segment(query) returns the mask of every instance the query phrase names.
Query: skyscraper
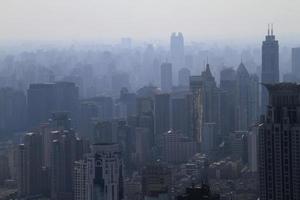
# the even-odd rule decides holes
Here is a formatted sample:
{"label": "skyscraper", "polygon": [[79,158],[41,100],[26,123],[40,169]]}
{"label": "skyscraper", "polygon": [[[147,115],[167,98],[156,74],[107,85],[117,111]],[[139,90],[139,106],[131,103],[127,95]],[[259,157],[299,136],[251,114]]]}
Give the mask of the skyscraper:
{"label": "skyscraper", "polygon": [[300,79],[300,47],[296,47],[298,48],[292,48],[292,73],[296,78],[299,83]]}
{"label": "skyscraper", "polygon": [[173,80],[172,73],[172,64],[170,63],[163,63],[161,66],[161,88],[163,92],[171,92],[173,83],[172,78]]}
{"label": "skyscraper", "polygon": [[191,122],[191,126],[193,138],[199,143],[201,143],[202,139],[202,135],[203,115],[203,89],[202,85],[201,76],[191,76],[190,79],[190,90],[192,94],[191,97],[191,103],[192,105],[190,110],[192,117]]}
{"label": "skyscraper", "polygon": [[259,148],[259,157],[258,164],[260,188],[260,199],[263,200],[278,199],[291,200],[300,199],[300,147],[300,117],[299,113],[300,107],[300,85],[293,83],[279,83],[277,84],[266,84],[264,85],[269,92],[269,102],[268,109],[259,126],[258,140]]}
{"label": "skyscraper", "polygon": [[32,128],[39,125],[40,123],[45,122],[51,117],[51,113],[57,111],[66,111],[70,112],[70,116],[76,124],[77,120],[78,109],[79,103],[79,98],[78,87],[74,83],[68,82],[59,82],[55,83],[49,83],[31,84],[27,92],[28,111],[29,127]]}
{"label": "skyscraper", "polygon": [[107,143],[105,144],[94,144],[92,148],[92,152],[94,157],[94,165],[93,192],[93,198],[95,199],[118,200],[122,200],[124,195],[123,186],[124,188],[123,181],[123,161],[119,146],[118,144],[111,144]]}
{"label": "skyscraper", "polygon": [[180,33],[172,33],[170,41],[170,45],[171,61],[174,68],[174,72],[176,72],[177,73],[179,69],[184,67],[185,64],[184,59],[185,61],[184,54],[184,41],[183,34],[179,32]]}
{"label": "skyscraper", "polygon": [[[279,49],[278,40],[275,39],[275,35],[273,35],[273,26],[272,26],[270,31],[270,28],[268,28],[268,35],[265,37],[265,41],[263,41],[262,48],[262,67],[261,82],[267,84],[279,83]],[[266,89],[267,88],[262,87],[261,92],[261,110],[264,114],[267,108],[266,107],[268,104],[268,93]]]}
{"label": "skyscraper", "polygon": [[235,130],[241,131],[245,131],[248,129],[249,125],[249,116],[250,110],[249,112],[249,107],[250,91],[249,93],[250,79],[249,74],[246,68],[242,62],[238,67],[237,72],[237,78],[236,99],[236,117],[235,119],[236,123]]}
{"label": "skyscraper", "polygon": [[235,130],[235,109],[236,103],[235,105],[236,99],[236,72],[234,69],[230,68],[226,68],[221,71],[220,76],[221,101],[220,110],[220,124],[221,134],[224,136],[228,136],[231,132]]}
{"label": "skyscraper", "polygon": [[118,144],[110,143],[97,143],[92,146],[92,153],[87,155],[87,157],[82,160],[75,162],[74,173],[74,194],[75,200],[93,200],[97,199],[114,200],[122,200],[124,197],[124,185],[123,178],[124,174],[123,169],[123,159],[121,153],[120,148]]}
{"label": "skyscraper", "polygon": [[42,179],[42,138],[40,134],[34,133],[27,133],[24,138],[24,144],[19,145],[18,154],[18,191],[20,197],[27,197],[41,195],[42,189],[41,191]]}

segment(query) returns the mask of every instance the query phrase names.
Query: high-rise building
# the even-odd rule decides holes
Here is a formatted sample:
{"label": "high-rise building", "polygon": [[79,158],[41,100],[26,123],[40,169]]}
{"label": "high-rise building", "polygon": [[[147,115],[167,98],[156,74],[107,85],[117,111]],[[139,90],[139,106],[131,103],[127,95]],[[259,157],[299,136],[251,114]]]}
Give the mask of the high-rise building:
{"label": "high-rise building", "polygon": [[220,125],[221,133],[224,137],[228,136],[231,132],[235,130],[235,109],[236,103],[235,105],[236,97],[236,72],[234,69],[230,68],[226,68],[221,71],[220,76],[221,101],[220,110]]}
{"label": "high-rise building", "polygon": [[258,168],[258,128],[259,128],[258,126],[254,126],[249,133],[247,138],[248,146],[248,165],[251,172],[257,172]]}
{"label": "high-rise building", "polygon": [[163,92],[171,92],[172,90],[173,83],[172,79],[173,81],[172,72],[172,64],[170,63],[162,63],[161,68],[161,88]]}
{"label": "high-rise building", "polygon": [[123,178],[124,174],[123,167],[123,161],[121,153],[118,144],[111,144],[107,143],[105,144],[94,144],[92,148],[92,154],[94,157],[94,165],[93,190],[92,188],[93,194],[93,199],[119,200],[122,200],[124,195],[124,182]]}
{"label": "high-rise building", "polygon": [[181,68],[186,67],[184,66],[185,64],[184,47],[184,41],[183,34],[179,32],[180,33],[172,33],[170,40],[170,45],[171,61],[174,68],[174,71],[177,75],[178,70]]}
{"label": "high-rise building", "polygon": [[[275,39],[275,35],[273,33],[273,26],[270,31],[270,29],[268,29],[268,33],[263,42],[262,47],[262,65],[261,82],[267,84],[271,84],[278,83],[279,81],[279,49],[278,40]],[[268,103],[268,93],[266,89],[267,88],[262,87],[261,90],[261,113],[265,113]]]}
{"label": "high-rise building", "polygon": [[259,114],[258,115],[259,109],[259,81],[257,75],[253,74],[250,75],[242,62],[237,69],[236,78],[236,87],[235,98],[236,96],[235,103],[235,130],[240,131],[245,131],[249,129],[253,125],[257,123],[258,118]]}
{"label": "high-rise building", "polygon": [[119,145],[114,143],[97,143],[92,146],[92,153],[87,155],[85,159],[75,162],[74,166],[74,200],[92,200],[96,199],[115,200],[122,200],[124,197],[124,181],[123,160],[120,149]]}
{"label": "high-rise building", "polygon": [[264,84],[269,93],[269,102],[268,109],[264,117],[263,116],[259,125],[258,141],[259,147],[259,157],[258,162],[260,197],[261,200],[279,199],[289,200],[300,199],[300,176],[299,172],[300,160],[300,117],[299,113],[300,107],[300,85],[293,83],[280,83],[276,84]]}
{"label": "high-rise building", "polygon": [[74,194],[74,200],[93,200],[93,194],[92,190],[93,186],[93,173],[91,173],[91,170],[94,169],[94,159],[91,157],[87,157],[82,160],[76,161],[75,160],[74,167]]}
{"label": "high-rise building", "polygon": [[0,108],[1,112],[0,119],[0,129],[1,133],[11,133],[11,132],[24,130],[25,126],[26,112],[26,98],[25,94],[21,91],[16,90],[12,88],[1,88],[0,91]]}
{"label": "high-rise building", "polygon": [[244,65],[245,64],[241,63],[238,68],[237,71],[237,79],[236,96],[236,100],[235,113],[236,111],[235,117],[236,115],[235,121],[236,123],[235,130],[241,131],[245,131],[248,130],[249,124],[249,113],[250,115],[249,106],[250,93],[249,89],[250,83],[250,79],[248,71]]}
{"label": "high-rise building", "polygon": [[151,147],[149,141],[151,137],[150,132],[148,128],[137,127],[136,129],[135,127],[135,149],[136,153],[137,165],[142,166],[143,166],[149,162],[150,160],[150,151]]}
{"label": "high-rise building", "polygon": [[78,111],[79,101],[78,87],[74,83],[68,82],[59,82],[55,83],[49,83],[31,84],[27,92],[28,114],[28,123],[30,128],[37,127],[40,123],[45,122],[51,117],[51,112],[61,111],[65,111],[70,112],[70,116],[76,124]]}
{"label": "high-rise building", "polygon": [[298,82],[300,81],[300,47],[296,47],[298,48],[292,48],[292,75],[295,76]]}
{"label": "high-rise building", "polygon": [[216,134],[216,123],[211,123],[205,122],[203,125],[203,133],[202,137],[201,152],[206,153],[204,154],[209,154],[213,150],[215,146]]}
{"label": "high-rise building", "polygon": [[168,94],[157,94],[156,96],[155,94],[154,112],[154,116],[155,122],[154,127],[155,125],[155,137],[157,137],[163,133],[168,131],[169,129],[170,131],[170,95]]}
{"label": "high-rise building", "polygon": [[203,115],[203,95],[204,97],[201,76],[191,76],[190,79],[190,90],[192,94],[191,97],[191,103],[192,105],[190,111],[192,116],[191,123],[192,137],[199,143],[201,143],[202,139],[202,135]]}
{"label": "high-rise building", "polygon": [[18,154],[18,193],[20,197],[30,198],[30,197],[42,195],[42,187],[41,189],[42,181],[42,138],[40,134],[34,133],[27,133],[24,137],[24,144],[19,145]]}
{"label": "high-rise building", "polygon": [[77,152],[77,139],[74,131],[70,130],[63,130],[58,133],[58,136],[56,140],[53,140],[51,149],[52,153],[51,160],[51,199],[60,200],[69,200],[73,199],[73,169],[75,161],[78,159]]}
{"label": "high-rise building", "polygon": [[188,100],[187,96],[183,97],[175,97],[171,99],[171,103],[172,123],[172,130],[180,132],[184,135],[190,137],[189,123],[189,107]]}
{"label": "high-rise building", "polygon": [[216,123],[216,133],[219,134],[220,118],[220,97],[221,91],[217,88],[215,80],[210,70],[209,64],[207,64],[206,69],[202,72],[201,76],[190,76],[190,90],[192,94],[192,125],[193,134],[198,142],[201,142],[203,137],[202,136],[203,123],[205,122],[212,123]]}

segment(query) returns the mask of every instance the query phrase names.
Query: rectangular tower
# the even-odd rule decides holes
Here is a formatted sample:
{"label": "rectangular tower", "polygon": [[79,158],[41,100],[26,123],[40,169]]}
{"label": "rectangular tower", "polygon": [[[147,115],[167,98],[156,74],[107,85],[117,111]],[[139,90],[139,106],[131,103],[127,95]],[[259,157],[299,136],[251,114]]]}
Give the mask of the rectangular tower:
{"label": "rectangular tower", "polygon": [[259,155],[258,164],[260,188],[260,200],[267,200],[275,199],[284,200],[291,200],[300,199],[300,124],[300,85],[292,83],[280,83],[278,84],[265,84],[265,86],[269,92],[269,104],[268,109],[264,118],[262,118],[259,128],[258,140],[259,148]]}
{"label": "rectangular tower", "polygon": [[[262,83],[271,84],[278,83],[279,81],[279,49],[278,40],[275,39],[275,35],[273,35],[273,27],[271,29],[271,34],[269,29],[268,31],[268,35],[265,37],[265,41],[263,41],[262,48],[262,68],[261,81]],[[263,87],[262,86],[261,95],[261,109],[262,113],[265,113],[268,102],[268,94],[267,90]]]}

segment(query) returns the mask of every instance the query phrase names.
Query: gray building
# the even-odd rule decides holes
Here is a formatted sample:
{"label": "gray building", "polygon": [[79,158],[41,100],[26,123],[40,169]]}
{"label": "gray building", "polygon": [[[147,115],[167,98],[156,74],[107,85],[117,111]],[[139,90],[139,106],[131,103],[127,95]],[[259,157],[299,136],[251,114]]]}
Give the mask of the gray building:
{"label": "gray building", "polygon": [[[270,31],[270,29],[268,29],[268,33],[263,42],[262,47],[262,67],[261,82],[264,83],[269,84],[278,83],[279,81],[279,49],[278,40],[275,39],[275,35],[273,33],[273,26]],[[268,103],[268,93],[266,89],[267,88],[262,87],[261,90],[261,109],[262,113],[265,113]]]}
{"label": "gray building", "polygon": [[173,83],[172,72],[172,64],[170,63],[162,63],[161,68],[161,88],[163,92],[171,92]]}
{"label": "gray building", "polygon": [[300,173],[299,175],[300,157],[300,118],[299,114],[300,106],[300,85],[293,83],[281,83],[277,84],[264,84],[269,93],[269,102],[268,109],[259,126],[258,140],[259,148],[259,154],[258,165],[260,189],[260,199],[263,200],[277,199],[284,200],[291,200],[300,199]]}
{"label": "gray building", "polygon": [[292,48],[292,75],[295,76],[297,81],[299,82],[300,80],[300,47],[296,47],[298,48]]}
{"label": "gray building", "polygon": [[154,123],[155,129],[155,137],[157,137],[167,131],[170,130],[170,95],[168,94],[158,94],[156,95],[155,96],[154,109],[154,113],[155,125]]}

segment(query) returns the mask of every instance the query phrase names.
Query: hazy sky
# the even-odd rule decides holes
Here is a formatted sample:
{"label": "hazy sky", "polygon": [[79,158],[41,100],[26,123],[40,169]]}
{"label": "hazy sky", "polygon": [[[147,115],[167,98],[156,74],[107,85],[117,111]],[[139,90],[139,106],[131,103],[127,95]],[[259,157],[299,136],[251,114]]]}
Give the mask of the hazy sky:
{"label": "hazy sky", "polygon": [[127,36],[139,39],[168,39],[171,32],[178,31],[183,32],[185,38],[194,39],[216,39],[227,38],[231,39],[236,37],[241,38],[261,38],[265,35],[267,23],[273,22],[276,34],[284,37],[291,36],[300,38],[300,0],[0,0],[0,39],[78,39],[116,39]]}

